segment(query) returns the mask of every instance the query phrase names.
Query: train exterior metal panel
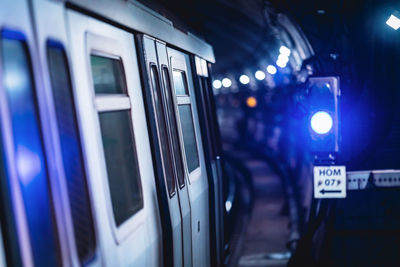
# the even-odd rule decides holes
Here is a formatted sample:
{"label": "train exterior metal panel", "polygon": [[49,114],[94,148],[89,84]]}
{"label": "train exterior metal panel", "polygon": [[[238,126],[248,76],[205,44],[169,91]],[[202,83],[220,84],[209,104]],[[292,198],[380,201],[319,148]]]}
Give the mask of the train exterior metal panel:
{"label": "train exterior metal panel", "polygon": [[70,0],[66,2],[73,8],[78,8],[96,15],[100,16],[129,29],[149,35],[169,44],[201,57],[210,62],[215,62],[215,59],[212,47],[201,39],[190,33],[185,33],[173,27],[173,23],[152,10],[137,2],[132,0],[126,1],[116,0],[118,1],[104,0],[99,0],[95,1],[91,0]]}
{"label": "train exterior metal panel", "polygon": [[[22,0],[16,1],[0,1],[0,134],[3,157],[0,163],[0,191],[7,194],[7,204],[11,210],[6,216],[13,229],[0,235],[0,266],[5,262],[24,266],[47,265],[51,262],[63,266],[211,266],[210,224],[221,224],[221,220],[211,222],[209,212],[222,213],[222,207],[210,210],[209,187],[217,187],[207,175],[216,176],[217,167],[213,165],[213,172],[206,171],[206,145],[203,141],[199,114],[195,91],[196,68],[191,59],[196,54],[202,79],[210,79],[206,61],[215,62],[212,47],[194,35],[177,30],[170,21],[136,1],[87,0],[79,1]],[[30,79],[31,84],[22,88],[29,93],[23,100],[32,107],[29,115],[34,119],[33,127],[37,134],[30,138],[39,144],[40,189],[32,190],[22,181],[15,143],[18,133],[15,129],[15,121],[4,72],[3,40],[12,36],[25,51],[6,56],[13,62],[25,56],[25,72],[15,78]],[[154,157],[156,141],[159,124],[158,119],[161,113],[165,114],[170,152],[173,168],[173,172],[159,171],[161,165],[163,170],[169,161],[164,157]],[[80,172],[71,174],[80,177],[81,190],[71,190],[71,178],[64,152],[66,144],[75,144],[74,156],[79,152]],[[160,93],[161,109],[154,109],[155,101],[148,101],[152,75],[150,69],[156,65]],[[79,239],[79,217],[90,217],[82,229],[90,234],[90,241]],[[57,47],[61,61],[54,62],[50,59],[49,47]],[[70,200],[82,199],[85,208],[76,213]],[[58,109],[59,99],[67,95],[71,98],[65,102],[69,109]],[[65,78],[54,83],[54,72]],[[165,178],[165,183],[159,183],[158,176]],[[165,216],[168,220],[168,227],[164,226]],[[8,246],[4,252],[2,240]],[[71,117],[60,123],[62,117]],[[64,136],[71,131],[76,135]],[[40,207],[44,213],[35,212]],[[219,247],[222,251],[222,236]]]}
{"label": "train exterior metal panel", "polygon": [[[11,204],[10,213],[6,216],[14,217],[15,229],[8,229],[7,235],[12,234],[17,234],[9,245],[10,253],[14,253],[13,249],[20,249],[16,253],[21,259],[16,259],[13,254],[9,260],[15,264],[23,264],[26,266],[33,266],[34,259],[32,242],[29,231],[28,219],[26,213],[26,208],[23,197],[23,190],[20,181],[17,165],[16,154],[13,150],[14,140],[11,117],[4,82],[4,71],[0,66],[0,78],[2,81],[0,84],[0,110],[1,130],[3,162],[6,166],[7,172],[6,177],[9,190],[9,195],[3,197],[9,197],[9,202],[3,204]],[[41,104],[36,112],[45,116],[47,112],[43,92],[38,58],[35,52],[36,48],[34,32],[31,24],[29,6],[28,1],[22,0],[20,1],[0,1],[0,28],[2,31],[10,31],[18,34],[21,42],[23,42],[30,70],[33,77],[31,86],[36,89],[38,103]],[[46,141],[43,148],[46,152],[51,154],[51,150],[48,142]],[[36,126],[43,127],[44,131],[49,130],[50,126],[46,122]],[[18,242],[18,248],[14,246],[13,242]],[[51,164],[48,169],[53,170]],[[3,59],[5,55],[0,55]],[[47,184],[47,188],[52,186]],[[50,172],[51,177],[54,173]]]}
{"label": "train exterior metal panel", "polygon": [[[77,99],[77,109],[80,116],[83,133],[84,152],[88,167],[90,189],[95,211],[96,225],[103,264],[110,266],[161,266],[161,231],[158,206],[154,181],[154,176],[146,123],[139,72],[135,51],[134,36],[130,33],[73,11],[68,11],[69,33],[72,62]],[[120,59],[124,68],[126,83],[130,106],[128,110],[130,114],[134,136],[139,167],[143,200],[143,207],[120,225],[116,225],[114,218],[115,214],[111,205],[110,193],[101,135],[100,131],[99,118],[100,111],[96,105],[93,84],[90,67],[90,55],[94,53]]]}
{"label": "train exterior metal panel", "polygon": [[[65,18],[65,9],[63,4],[58,2],[43,0],[32,1],[33,14],[36,32],[36,39],[41,70],[43,77],[43,88],[46,99],[46,106],[50,108],[47,113],[49,123],[52,130],[47,132],[51,136],[53,150],[51,158],[54,163],[57,177],[54,178],[53,195],[53,200],[59,227],[59,237],[63,263],[65,265],[77,266],[79,265],[75,243],[72,223],[71,218],[71,211],[68,202],[68,197],[66,181],[63,169],[61,156],[60,145],[58,139],[59,135],[55,121],[54,106],[50,79],[49,68],[47,58],[47,45],[50,40],[56,42],[63,47],[67,60],[69,57],[68,40],[67,36]],[[98,262],[98,258],[91,263],[94,265]]]}
{"label": "train exterior metal panel", "polygon": [[[185,144],[187,130],[184,132],[185,119],[181,107],[190,107],[191,111],[188,116],[192,116],[195,144],[197,148],[198,157],[199,161],[198,165],[195,169],[191,170],[189,163],[190,158],[188,158],[188,152],[189,146],[184,146],[186,158],[185,164],[187,173],[188,190],[191,209],[192,239],[192,253],[193,257],[192,266],[210,265],[209,237],[209,228],[208,183],[204,160],[203,145],[200,136],[200,128],[196,102],[195,97],[193,80],[191,66],[189,55],[173,49],[169,48],[168,54],[171,64],[172,71],[182,71],[186,76],[187,90],[188,95],[182,96],[176,96],[179,113],[178,120],[180,125],[181,139],[182,143]],[[175,75],[172,79],[177,78]],[[177,90],[175,85],[175,92]]]}
{"label": "train exterior metal panel", "polygon": [[[173,262],[174,266],[183,266],[184,254],[185,247],[183,243],[184,228],[183,226],[186,221],[183,220],[190,211],[187,199],[182,194],[187,189],[180,188],[176,181],[175,177],[166,177],[171,174],[165,173],[165,166],[166,162],[161,161],[161,164],[164,182],[166,183],[161,193],[167,195],[167,199],[170,215],[166,223],[171,224],[172,234],[172,239],[164,241],[173,247]],[[165,44],[156,42],[154,39],[145,36],[142,38],[143,44],[143,53],[145,54],[147,75],[149,81],[160,78],[161,72],[161,65],[168,67],[168,63]],[[162,94],[157,94],[157,90],[154,83],[150,82],[148,87],[152,105],[154,107],[158,105],[162,107],[164,103],[163,99],[159,97]],[[165,142],[165,140],[161,140],[161,135],[166,133],[165,128],[163,134],[159,126],[154,134],[160,145],[152,152],[162,154],[162,146],[161,142]],[[175,192],[170,195],[166,179],[173,179],[175,186]],[[160,80],[158,84],[167,95],[169,93],[162,82]],[[159,114],[158,117],[154,115],[154,120],[158,126],[162,118]],[[166,155],[160,155],[161,159],[166,156],[172,156],[172,153],[167,152]],[[157,73],[152,73],[152,67],[157,67]],[[167,124],[163,128],[173,127],[177,126]],[[154,114],[156,114],[156,108],[153,108]],[[150,77],[157,75],[158,73],[158,77]],[[190,224],[190,220],[186,220]],[[161,181],[159,181],[161,187]]]}

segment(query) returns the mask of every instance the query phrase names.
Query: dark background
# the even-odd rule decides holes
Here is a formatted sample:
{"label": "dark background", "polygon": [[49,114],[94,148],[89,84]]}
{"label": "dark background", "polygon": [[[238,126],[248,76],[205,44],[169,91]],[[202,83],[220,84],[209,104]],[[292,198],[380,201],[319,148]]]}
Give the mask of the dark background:
{"label": "dark background", "polygon": [[213,76],[218,79],[228,75],[238,78],[244,71],[254,71],[275,60],[275,53],[279,46],[280,29],[275,18],[280,14],[284,14],[300,27],[313,47],[315,54],[314,62],[315,68],[313,75],[331,75],[340,77],[342,94],[341,109],[342,151],[339,160],[347,165],[349,169],[371,169],[400,168],[400,161],[398,155],[400,151],[399,75],[398,66],[400,62],[399,48],[400,44],[400,33],[388,27],[385,23],[392,12],[400,9],[399,4],[394,1],[377,0],[357,1],[332,0],[320,1],[307,0],[303,1],[287,0],[264,1],[260,0],[154,0],[142,2],[158,11],[173,21],[175,26],[184,31],[189,30],[202,37],[213,46],[217,62],[213,67]]}

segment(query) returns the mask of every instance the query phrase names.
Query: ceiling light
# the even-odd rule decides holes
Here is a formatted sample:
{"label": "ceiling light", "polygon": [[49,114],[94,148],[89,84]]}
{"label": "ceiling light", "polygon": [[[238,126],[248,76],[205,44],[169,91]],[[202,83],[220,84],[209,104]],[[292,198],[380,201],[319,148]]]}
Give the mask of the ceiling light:
{"label": "ceiling light", "polygon": [[245,85],[249,83],[250,82],[250,78],[246,75],[244,74],[240,76],[239,81],[243,84]]}
{"label": "ceiling light", "polygon": [[287,57],[290,56],[291,52],[291,50],[285,46],[282,45],[279,50],[280,54],[287,56]]}
{"label": "ceiling light", "polygon": [[393,28],[395,30],[399,29],[400,27],[400,19],[394,15],[392,14],[386,22],[386,24]]}
{"label": "ceiling light", "polygon": [[275,66],[271,65],[268,65],[267,68],[267,72],[272,75],[276,74],[277,70]]}
{"label": "ceiling light", "polygon": [[285,68],[287,64],[287,61],[280,59],[279,59],[275,62],[277,63],[275,64],[281,68]]}
{"label": "ceiling light", "polygon": [[232,83],[230,79],[228,78],[224,78],[222,81],[222,86],[228,88],[232,85]]}
{"label": "ceiling light", "polygon": [[213,87],[217,89],[220,89],[222,86],[222,84],[220,80],[214,80],[213,83]]}
{"label": "ceiling light", "polygon": [[261,80],[265,79],[265,73],[263,71],[259,70],[257,71],[256,71],[255,75],[256,79]]}

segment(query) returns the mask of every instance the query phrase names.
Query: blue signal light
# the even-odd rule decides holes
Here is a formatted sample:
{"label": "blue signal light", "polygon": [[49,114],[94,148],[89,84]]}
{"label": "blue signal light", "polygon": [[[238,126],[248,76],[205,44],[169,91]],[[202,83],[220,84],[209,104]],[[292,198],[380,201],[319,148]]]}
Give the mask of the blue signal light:
{"label": "blue signal light", "polygon": [[329,132],[332,128],[333,124],[333,120],[330,114],[324,111],[319,111],[315,113],[312,116],[310,121],[312,130],[318,134],[325,134]]}

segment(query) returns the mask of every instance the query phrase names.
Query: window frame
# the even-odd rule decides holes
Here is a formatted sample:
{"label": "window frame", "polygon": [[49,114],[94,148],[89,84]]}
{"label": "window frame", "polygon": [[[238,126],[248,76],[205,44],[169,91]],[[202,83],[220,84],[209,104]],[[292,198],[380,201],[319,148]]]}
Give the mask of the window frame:
{"label": "window frame", "polygon": [[[15,231],[18,235],[16,242],[19,244],[18,253],[21,258],[21,262],[26,263],[34,262],[33,249],[26,211],[21,185],[21,181],[17,169],[17,162],[16,158],[11,109],[8,97],[2,81],[4,76],[3,59],[0,52],[0,135],[2,146],[2,153],[4,153],[4,165],[8,165],[4,172],[7,180],[9,196],[12,205],[10,209],[14,214],[11,216],[15,223]],[[58,265],[62,262],[63,256],[59,223],[56,208],[57,204],[54,196],[54,192],[51,169],[51,165],[48,159],[48,152],[46,143],[43,120],[41,106],[41,101],[40,80],[37,76],[36,69],[37,65],[34,60],[36,56],[31,52],[34,51],[30,43],[29,32],[16,30],[7,27],[0,30],[0,40],[6,40],[19,41],[26,53],[27,69],[32,88],[32,104],[35,111],[34,116],[36,120],[40,146],[42,151],[45,180],[47,186],[50,216],[53,227],[52,232],[55,236],[53,239],[57,248],[55,257]],[[10,255],[7,253],[6,258],[7,263],[12,260]]]}
{"label": "window frame", "polygon": [[[169,198],[172,198],[177,192],[176,184],[177,182],[176,165],[174,160],[173,151],[171,147],[172,143],[170,133],[170,127],[171,127],[168,114],[166,114],[167,111],[165,105],[165,96],[162,94],[165,93],[165,88],[163,82],[160,78],[160,75],[158,67],[155,63],[151,62],[149,64],[149,77],[151,89],[152,101],[153,106],[155,109],[155,101],[154,94],[155,90],[152,78],[152,70],[155,69],[157,77],[155,77],[157,80],[160,92],[161,99],[159,99],[161,107],[163,111],[164,118],[165,122],[165,130],[167,135],[167,139],[169,154],[169,159],[170,159],[173,176],[172,176],[174,187],[172,192],[169,192],[168,184],[166,176],[164,157],[161,154],[161,162],[164,176]],[[159,128],[159,119],[156,110],[154,110],[157,131],[157,135],[159,143],[159,149],[162,154],[161,144],[161,140],[160,136],[161,134]]]}
{"label": "window frame", "polygon": [[[199,136],[196,130],[195,123],[195,119],[193,109],[192,96],[190,92],[189,84],[187,74],[188,69],[185,62],[179,58],[171,57],[171,72],[177,71],[182,73],[183,81],[187,89],[188,95],[176,95],[175,86],[173,80],[173,75],[169,76],[172,80],[171,86],[172,86],[176,101],[175,106],[178,129],[180,137],[181,147],[184,160],[185,170],[187,174],[188,180],[190,184],[201,177],[196,174],[197,179],[194,180],[190,178],[194,173],[201,171],[201,157],[198,139]],[[183,105],[187,103],[190,107],[192,120],[193,124],[192,125],[194,133],[195,140],[197,153],[198,157],[198,166],[193,170],[189,172],[186,155],[185,145],[184,144],[182,126],[179,111],[179,105]]]}
{"label": "window frame", "polygon": [[[140,167],[140,163],[138,157],[138,151],[136,143],[137,137],[134,126],[133,119],[133,109],[131,97],[132,93],[129,91],[133,90],[128,86],[125,71],[124,57],[127,57],[123,52],[123,45],[117,40],[89,32],[85,35],[86,47],[86,69],[88,72],[88,78],[91,98],[94,106],[93,119],[96,126],[95,132],[96,136],[96,143],[101,155],[98,156],[101,163],[100,170],[102,174],[100,179],[103,184],[103,192],[105,200],[107,217],[112,228],[112,232],[117,243],[120,244],[138,228],[145,222],[145,199],[143,192],[142,171]],[[138,174],[139,188],[141,193],[142,207],[128,219],[118,226],[116,224],[112,205],[111,194],[109,183],[102,138],[99,113],[113,111],[123,111],[129,110],[131,120],[129,123],[132,135],[135,153],[135,157],[138,162]],[[94,88],[94,84],[90,59],[91,55],[102,56],[114,59],[120,59],[121,61],[124,78],[124,85],[126,90],[126,94],[102,94],[96,95]]]}
{"label": "window frame", "polygon": [[[75,93],[73,83],[72,75],[66,49],[62,42],[52,38],[46,38],[45,45],[46,46],[44,50],[45,54],[46,65],[49,82],[49,86],[51,98],[50,102],[55,113],[57,113],[56,101],[55,96],[50,65],[50,49],[59,49],[65,62],[65,66],[64,66],[67,76],[71,99],[71,108],[73,111],[73,119],[75,123],[75,131],[78,139],[77,142],[78,149],[80,153],[83,176],[82,178],[87,196],[89,213],[91,230],[93,231],[93,247],[90,247],[90,257],[83,259],[79,258],[78,247],[75,237],[74,240],[77,257],[81,264],[87,264],[93,262],[96,257],[98,246],[98,241],[96,231],[95,217],[92,198],[88,179],[87,166],[83,150],[81,135],[81,131],[79,123],[79,119],[75,101]],[[63,173],[61,178],[64,179],[65,187],[67,188],[66,193],[68,205],[70,211],[71,225],[75,236],[75,227],[72,212],[70,196],[65,169],[63,156],[59,126],[59,121],[57,115],[55,115],[56,127],[56,131],[58,139],[58,144],[60,151],[62,173]]]}
{"label": "window frame", "polygon": [[[170,129],[171,131],[173,127],[176,131],[176,141],[172,135],[174,134],[170,131],[173,155],[174,164],[175,166],[175,171],[178,167],[176,163],[179,162],[182,168],[182,175],[183,173],[182,181],[179,180],[177,172],[175,176],[176,180],[180,190],[185,187],[186,183],[185,179],[186,173],[185,161],[183,153],[184,151],[181,144],[180,137],[179,122],[179,118],[178,114],[174,88],[171,81],[172,78],[170,74],[170,69],[167,65],[163,64],[160,66],[161,72],[161,78],[164,88],[163,88],[165,93],[171,95],[169,96],[171,103],[167,103],[167,100],[165,100],[165,104],[168,105],[170,104],[174,118],[173,119],[175,123],[172,122],[170,116],[169,111],[169,107],[164,107],[167,111],[168,115],[168,121],[170,125]],[[176,158],[175,151],[174,152],[175,145],[176,145],[179,150],[178,153],[181,156],[178,158]],[[166,77],[164,73],[168,73]],[[174,140],[178,143],[175,144]],[[164,84],[168,82],[168,85]],[[167,86],[170,88],[167,90]]]}

